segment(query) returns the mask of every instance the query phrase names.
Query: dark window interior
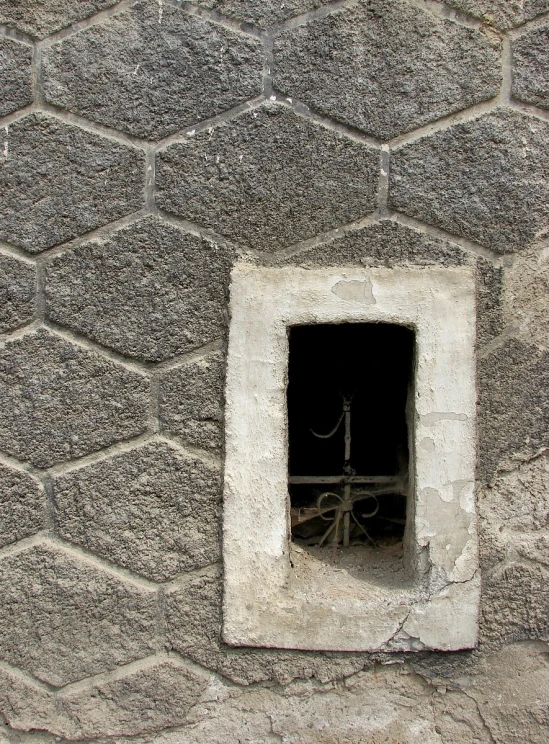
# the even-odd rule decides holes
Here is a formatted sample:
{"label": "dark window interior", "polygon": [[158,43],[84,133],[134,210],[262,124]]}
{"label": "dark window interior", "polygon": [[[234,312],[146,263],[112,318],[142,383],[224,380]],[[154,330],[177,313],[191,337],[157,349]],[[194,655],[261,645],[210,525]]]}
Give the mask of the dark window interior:
{"label": "dark window interior", "polygon": [[348,323],[326,325],[296,326],[289,329],[289,362],[287,395],[289,430],[289,485],[294,539],[308,545],[378,545],[387,541],[402,540],[406,513],[406,491],[409,457],[406,407],[413,374],[414,332],[399,325],[376,323]]}

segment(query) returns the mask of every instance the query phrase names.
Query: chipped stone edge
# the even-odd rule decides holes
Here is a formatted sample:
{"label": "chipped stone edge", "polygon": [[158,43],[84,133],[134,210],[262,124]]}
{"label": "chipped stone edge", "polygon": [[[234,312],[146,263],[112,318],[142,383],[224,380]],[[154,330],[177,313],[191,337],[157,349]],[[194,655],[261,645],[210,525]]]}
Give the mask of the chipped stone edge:
{"label": "chipped stone edge", "polygon": [[[470,268],[325,269],[261,268],[240,261],[231,276],[231,315],[226,392],[226,452],[224,494],[223,554],[225,562],[223,640],[232,645],[332,651],[419,650],[458,650],[477,645],[480,587],[474,489],[475,457],[475,276]],[[286,425],[287,327],[292,325],[343,322],[390,322],[415,328],[417,341],[413,443],[413,481],[405,543],[411,575],[409,586],[399,590],[357,580],[342,570],[328,566],[290,544]]]}

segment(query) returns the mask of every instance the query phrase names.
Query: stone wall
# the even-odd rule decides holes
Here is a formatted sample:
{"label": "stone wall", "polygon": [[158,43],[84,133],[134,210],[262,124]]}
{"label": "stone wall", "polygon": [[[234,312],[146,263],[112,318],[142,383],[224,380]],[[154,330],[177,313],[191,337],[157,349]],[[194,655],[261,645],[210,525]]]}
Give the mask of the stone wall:
{"label": "stone wall", "polygon": [[[87,740],[165,744],[359,744],[545,744],[549,737],[549,292],[549,2],[545,0],[276,0],[148,0],[0,0],[0,501],[0,712],[0,741],[36,743]],[[478,502],[483,585],[479,649],[455,653],[379,654],[319,653],[230,648],[220,641],[220,542],[224,370],[229,270],[237,257],[275,266],[471,266],[476,269],[478,293]]]}

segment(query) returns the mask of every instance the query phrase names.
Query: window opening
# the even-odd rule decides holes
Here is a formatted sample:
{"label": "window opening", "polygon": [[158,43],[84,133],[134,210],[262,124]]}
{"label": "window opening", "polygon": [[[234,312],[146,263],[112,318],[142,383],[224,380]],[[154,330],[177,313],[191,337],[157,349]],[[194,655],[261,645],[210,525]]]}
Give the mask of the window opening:
{"label": "window opening", "polygon": [[292,540],[327,562],[353,555],[354,560],[368,560],[368,554],[382,560],[402,561],[402,546],[406,520],[406,497],[409,479],[409,446],[407,404],[411,388],[414,345],[414,331],[402,326],[382,323],[345,323],[290,327],[289,332],[289,360],[287,398],[289,439],[289,482]]}

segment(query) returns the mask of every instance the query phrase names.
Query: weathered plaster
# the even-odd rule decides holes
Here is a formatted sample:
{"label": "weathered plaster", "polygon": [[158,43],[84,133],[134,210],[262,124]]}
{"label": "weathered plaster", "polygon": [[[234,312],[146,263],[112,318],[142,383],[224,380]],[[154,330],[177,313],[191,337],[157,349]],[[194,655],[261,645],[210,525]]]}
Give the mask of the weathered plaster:
{"label": "weathered plaster", "polygon": [[[479,589],[477,542],[474,498],[475,426],[474,337],[475,329],[474,280],[469,269],[411,269],[317,270],[260,268],[241,262],[233,269],[226,397],[226,444],[223,543],[225,571],[224,638],[230,644],[326,650],[402,650],[470,648],[476,644]],[[414,402],[413,471],[406,541],[410,586],[398,589],[351,576],[347,571],[324,564],[289,542],[288,520],[286,406],[288,327],[293,325],[344,322],[389,322],[415,328],[417,341]]]}

